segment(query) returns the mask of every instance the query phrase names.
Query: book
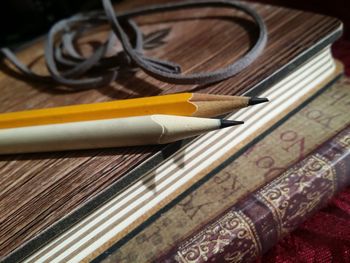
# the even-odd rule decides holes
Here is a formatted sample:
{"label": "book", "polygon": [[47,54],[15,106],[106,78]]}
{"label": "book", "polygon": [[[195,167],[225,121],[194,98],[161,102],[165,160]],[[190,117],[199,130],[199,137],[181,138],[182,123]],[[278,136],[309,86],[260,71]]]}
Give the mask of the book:
{"label": "book", "polygon": [[[244,118],[250,123],[243,129],[237,129],[231,135],[215,133],[190,141],[163,146],[81,151],[69,153],[31,154],[12,156],[1,156],[0,161],[1,199],[0,256],[9,260],[25,258],[37,249],[72,227],[113,197],[120,196],[131,185],[147,190],[149,195],[155,192],[161,199],[154,201],[154,207],[145,213],[141,212],[137,220],[127,217],[129,225],[119,233],[117,239],[122,237],[196,182],[227,158],[252,141],[292,110],[336,79],[342,72],[341,66],[333,60],[329,46],[341,35],[342,25],[337,19],[288,9],[258,4],[249,4],[263,16],[268,27],[269,39],[263,54],[250,66],[232,78],[214,85],[202,87],[169,85],[153,79],[139,71],[133,76],[120,77],[114,85],[100,89],[68,94],[43,84],[28,83],[18,79],[9,69],[3,66],[0,76],[1,95],[0,112],[7,112],[39,108],[105,101],[133,97],[138,97],[186,91],[227,95],[268,96],[272,102],[265,107],[256,106],[255,110],[239,111],[228,118]],[[209,8],[196,12],[186,10],[137,18],[146,37],[155,32],[169,32],[157,47],[146,51],[150,55],[179,62],[185,73],[220,68],[245,53],[256,28],[240,12],[234,12],[236,24],[225,18],[233,13],[222,10],[213,10]],[[177,171],[178,178],[185,178],[180,187],[176,186],[172,192],[164,191],[162,195],[153,188],[151,171],[169,166]],[[31,62],[37,71],[43,72],[41,41],[22,50],[18,55],[27,63]],[[149,1],[129,1],[118,6],[121,10],[149,3]],[[203,166],[193,163],[191,169],[185,161],[196,157]],[[222,134],[231,144],[219,151],[226,142],[217,143]],[[81,43],[82,48],[89,49],[89,42]],[[211,154],[211,160],[206,156],[198,157],[200,153]],[[105,32],[95,35],[103,40]],[[185,169],[191,170],[193,177],[189,176]],[[147,174],[149,183],[143,184]],[[218,33],[220,38],[214,38]],[[221,156],[212,154],[216,152]]]}
{"label": "book", "polygon": [[[199,240],[204,230],[214,226],[215,231],[219,228],[224,218],[229,219],[232,211],[262,219],[255,224],[263,225],[275,232],[277,224],[270,228],[271,224],[275,222],[273,218],[265,218],[258,213],[259,209],[252,210],[257,213],[245,213],[245,209],[251,209],[254,205],[246,202],[266,193],[286,176],[288,177],[293,165],[299,165],[309,159],[313,152],[326,152],[329,159],[333,158],[330,152],[342,153],[336,158],[349,156],[349,148],[345,152],[341,149],[337,151],[339,147],[345,148],[337,143],[333,147],[329,147],[335,140],[344,141],[341,145],[346,145],[346,139],[340,140],[339,137],[345,138],[348,136],[350,122],[347,114],[350,91],[350,83],[348,79],[343,79],[308,104],[261,140],[252,145],[237,158],[231,157],[220,168],[212,172],[212,176],[206,182],[194,189],[190,193],[173,203],[169,209],[151,220],[142,228],[129,235],[128,239],[123,242],[110,244],[106,250],[97,257],[98,261],[105,262],[129,262],[172,261],[181,247],[185,251],[194,240]],[[273,237],[260,232],[258,239],[266,246],[264,251],[274,244],[280,238],[298,225],[303,220],[327,202],[334,193],[340,191],[349,184],[347,163],[342,161],[343,165],[341,169],[335,168],[337,184],[335,192],[332,184],[327,184],[326,189],[315,185],[313,179],[328,173],[319,173],[314,165],[317,174],[308,182],[311,189],[305,192],[304,197],[318,189],[320,195],[310,205],[303,216],[290,223],[289,217],[285,217],[279,222],[291,226]],[[225,248],[237,251],[243,249],[234,242],[236,236],[226,233],[228,239],[219,245],[219,249],[215,252],[211,250],[210,255],[203,252],[209,262],[215,259],[220,262],[220,257],[228,254]],[[257,259],[263,252],[251,247],[241,252],[242,260]],[[287,201],[292,201],[298,191],[293,191]],[[298,199],[295,207],[301,207],[303,199]],[[200,262],[204,258],[199,258],[196,262]],[[240,261],[237,257],[233,262]],[[215,236],[207,235],[211,237],[215,240]],[[195,250],[193,255],[198,254]],[[303,173],[294,173],[298,175]]]}
{"label": "book", "polygon": [[168,253],[158,258],[156,262],[205,262],[209,260],[219,262],[250,262],[256,259],[258,255],[268,251],[278,240],[293,230],[308,217],[329,201],[339,191],[350,185],[350,125],[320,146],[302,160],[293,165],[278,177],[247,197],[203,227],[203,226],[188,238],[175,245]]}

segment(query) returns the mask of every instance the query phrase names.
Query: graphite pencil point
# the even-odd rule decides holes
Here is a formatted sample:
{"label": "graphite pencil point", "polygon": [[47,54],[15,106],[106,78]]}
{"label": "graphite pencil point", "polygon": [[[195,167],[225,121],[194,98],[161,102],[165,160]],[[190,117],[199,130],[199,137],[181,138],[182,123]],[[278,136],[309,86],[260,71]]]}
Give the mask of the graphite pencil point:
{"label": "graphite pencil point", "polygon": [[221,120],[221,124],[220,128],[224,128],[233,126],[242,124],[245,122],[241,121],[225,120]]}
{"label": "graphite pencil point", "polygon": [[249,99],[248,105],[254,105],[270,101],[266,98],[263,98],[253,97]]}

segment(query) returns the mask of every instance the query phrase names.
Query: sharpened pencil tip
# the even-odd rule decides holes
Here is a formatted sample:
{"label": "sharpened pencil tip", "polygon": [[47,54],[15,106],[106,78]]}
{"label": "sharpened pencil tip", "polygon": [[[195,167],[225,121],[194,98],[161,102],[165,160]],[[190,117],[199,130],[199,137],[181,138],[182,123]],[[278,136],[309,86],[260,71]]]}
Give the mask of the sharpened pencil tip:
{"label": "sharpened pencil tip", "polygon": [[242,124],[245,122],[241,121],[225,120],[221,120],[221,124],[220,128],[224,128],[233,126]]}
{"label": "sharpened pencil tip", "polygon": [[269,98],[263,98],[253,97],[249,99],[248,105],[254,105],[270,101],[267,99]]}

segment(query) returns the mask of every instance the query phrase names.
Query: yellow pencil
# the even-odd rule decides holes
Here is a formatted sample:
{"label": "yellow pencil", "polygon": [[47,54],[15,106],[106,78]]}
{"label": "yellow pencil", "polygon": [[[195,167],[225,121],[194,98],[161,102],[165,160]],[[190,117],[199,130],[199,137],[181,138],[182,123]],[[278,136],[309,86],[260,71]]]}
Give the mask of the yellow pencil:
{"label": "yellow pencil", "polygon": [[16,112],[4,113],[0,114],[0,128],[9,128],[50,124],[93,120],[106,119],[157,114],[162,114],[199,117],[209,117],[220,116],[233,110],[268,101],[266,98],[255,98],[236,96],[217,95],[190,93],[180,93],[176,94],[158,96],[123,100],[112,101],[99,103],[76,105]]}

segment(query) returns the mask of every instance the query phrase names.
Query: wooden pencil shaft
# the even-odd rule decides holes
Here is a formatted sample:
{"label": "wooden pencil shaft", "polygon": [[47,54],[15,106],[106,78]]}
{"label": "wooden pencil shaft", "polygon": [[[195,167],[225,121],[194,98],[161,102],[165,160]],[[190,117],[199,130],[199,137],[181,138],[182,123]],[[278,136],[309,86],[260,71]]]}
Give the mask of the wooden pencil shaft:
{"label": "wooden pencil shaft", "polygon": [[240,99],[239,100],[235,100],[213,101],[201,101],[194,103],[197,105],[198,109],[192,116],[199,117],[205,116],[206,117],[213,117],[222,115],[228,113],[232,112],[233,110],[248,106],[248,100],[246,99]]}
{"label": "wooden pencil shaft", "polygon": [[193,93],[191,99],[189,100],[193,102],[208,101],[235,101],[240,102],[244,104],[247,104],[249,100],[249,97],[241,96],[222,95],[205,94],[201,93]]}
{"label": "wooden pencil shaft", "polygon": [[244,97],[206,94],[178,93],[180,94],[175,94],[142,98],[106,102],[89,104],[85,104],[61,107],[0,114],[0,129],[49,124],[83,121],[115,118],[122,117],[139,116],[155,114],[163,114],[183,116],[212,117],[222,115],[235,109],[248,106],[249,97]]}
{"label": "wooden pencil shaft", "polygon": [[115,147],[156,144],[163,144],[195,136],[210,131],[221,128],[221,121],[217,119],[200,118],[165,115],[150,115],[144,116],[80,122],[34,126],[6,129],[0,129],[0,154],[58,151],[84,149]]}

